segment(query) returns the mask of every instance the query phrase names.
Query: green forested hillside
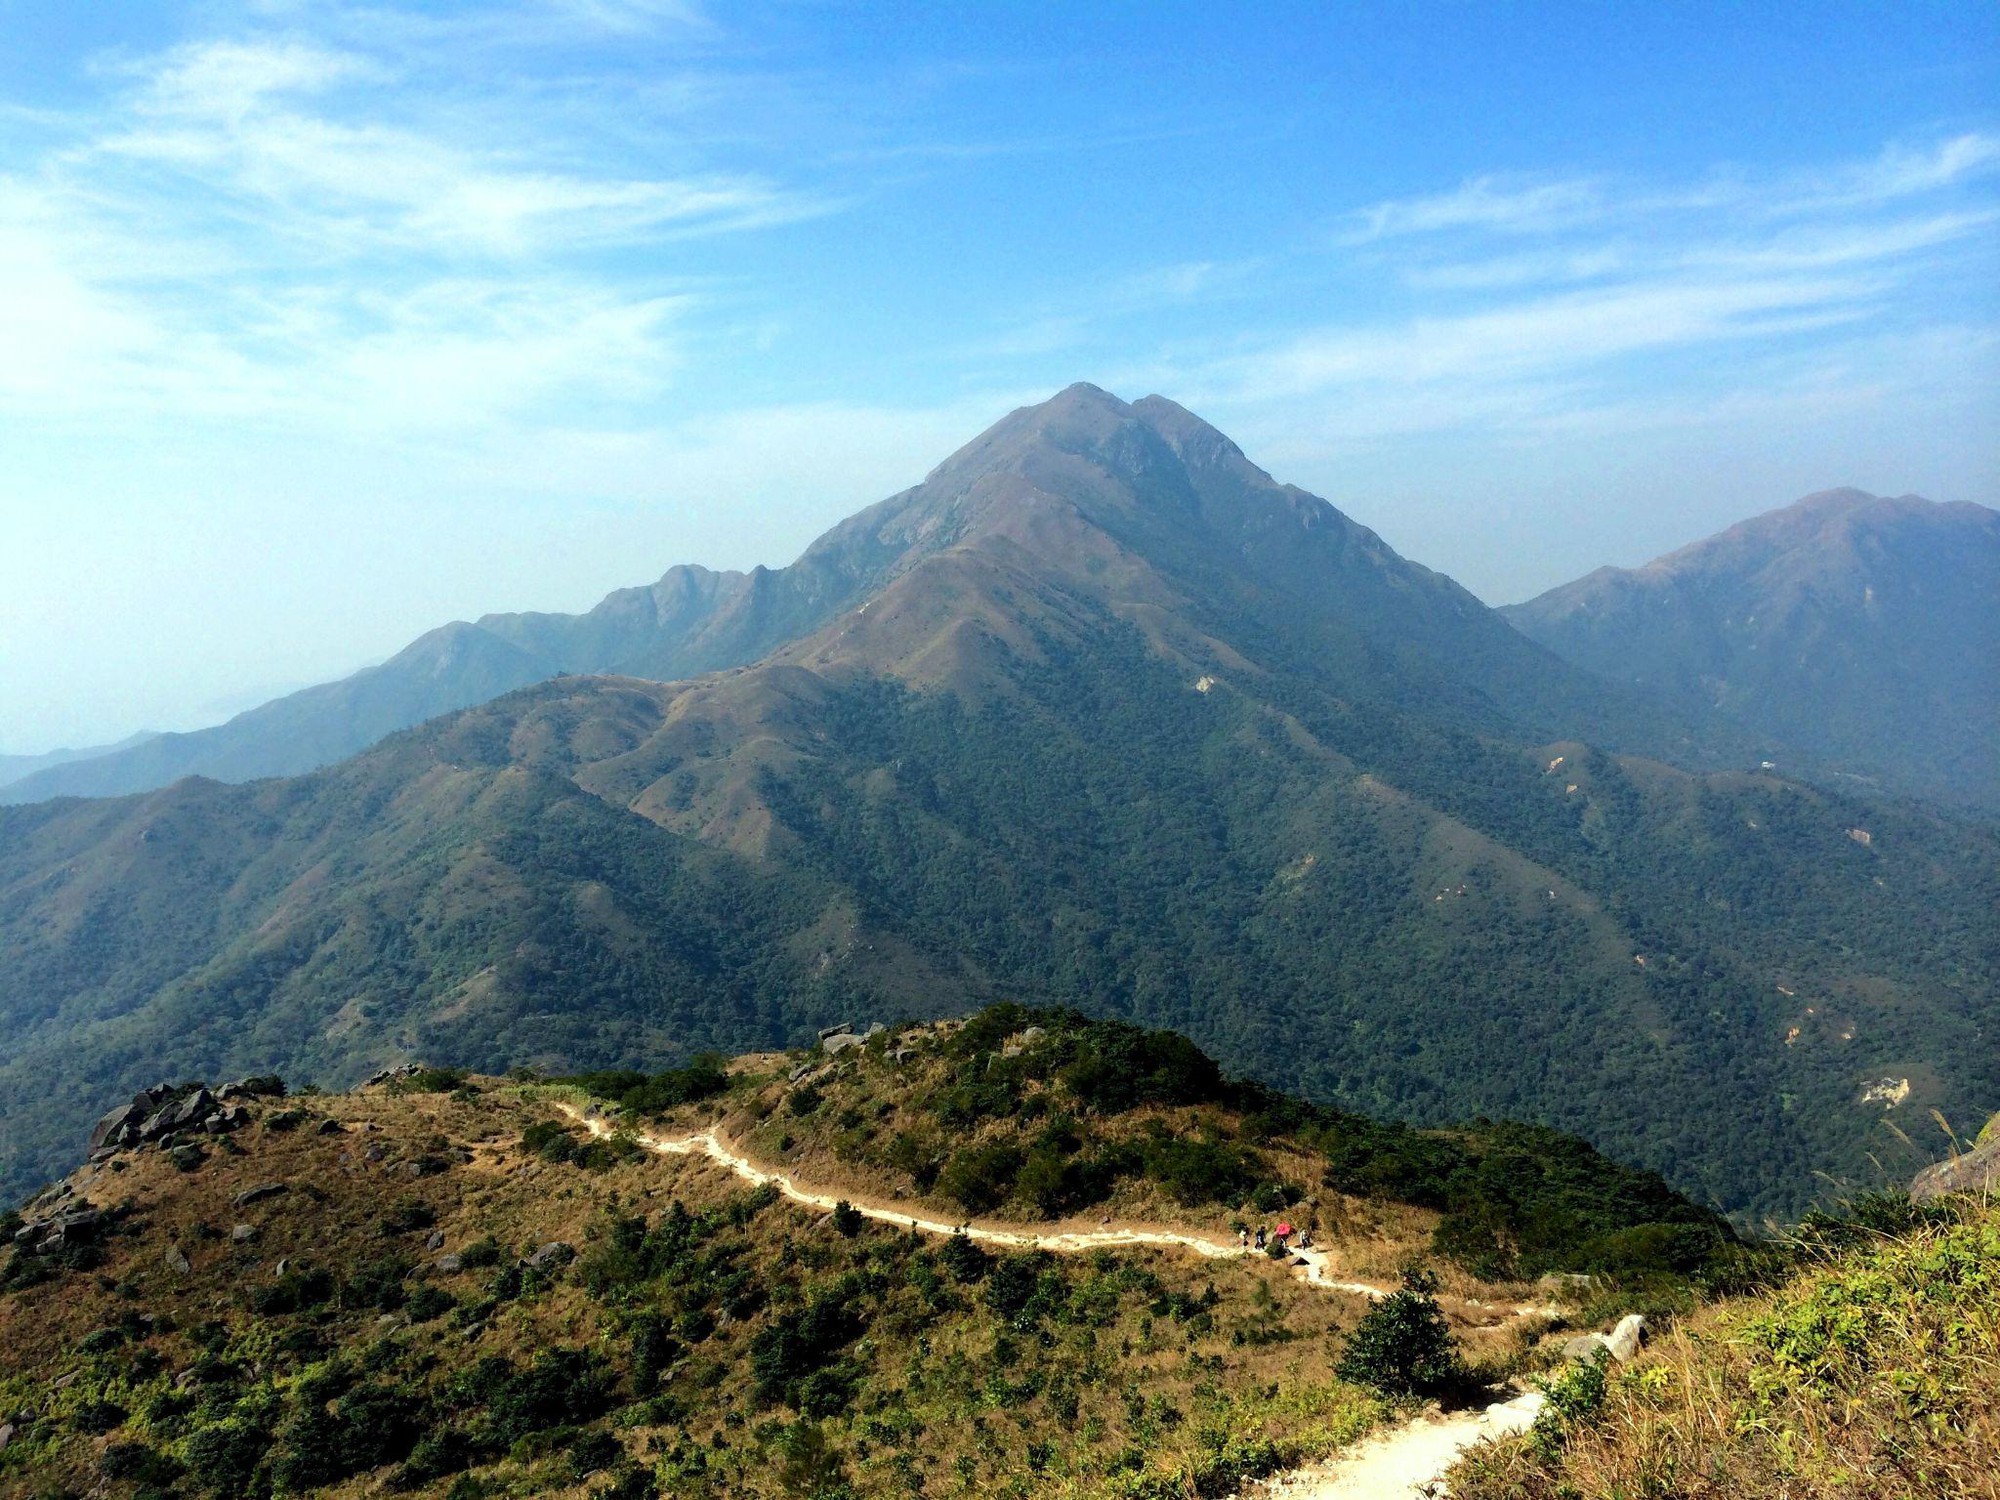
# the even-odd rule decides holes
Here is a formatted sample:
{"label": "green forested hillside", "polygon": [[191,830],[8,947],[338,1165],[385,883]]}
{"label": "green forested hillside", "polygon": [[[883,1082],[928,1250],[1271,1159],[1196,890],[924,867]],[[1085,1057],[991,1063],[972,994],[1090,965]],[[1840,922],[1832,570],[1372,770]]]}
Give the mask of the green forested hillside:
{"label": "green forested hillside", "polygon": [[1817,757],[1824,773],[1994,811],[2000,799],[2000,513],[1973,503],[1936,504],[1916,496],[1889,498],[1849,489],[1818,493],[1633,569],[1605,568],[1502,612],[1520,629],[1565,658],[1614,681],[1712,705],[1760,734]]}
{"label": "green forested hillside", "polygon": [[1995,926],[2000,850],[1991,827],[1743,770],[1735,730],[1600,684],[1519,636],[1459,587],[1405,560],[1322,501],[1274,483],[1219,434],[1167,401],[1124,403],[1086,387],[1010,417],[908,492],[841,529],[842,546],[889,581],[762,663],[677,684],[568,676],[432,722],[322,773],[235,788],[194,781],[131,800],[0,808],[0,1174],[18,1188],[78,1149],[87,1121],[121,1092],[175,1073],[273,1069],[344,1083],[398,1056],[478,1066],[656,1064],[699,1050],[797,1041],[828,1020],[945,1014],[997,998],[1061,1004],[1187,1031],[1236,1069],[1348,1108],[1430,1122],[1487,1114],[1564,1127],[1735,1214],[1795,1213],[1826,1179],[1903,1175],[1948,1146],[1930,1119],[1981,1120],[2000,1105]]}

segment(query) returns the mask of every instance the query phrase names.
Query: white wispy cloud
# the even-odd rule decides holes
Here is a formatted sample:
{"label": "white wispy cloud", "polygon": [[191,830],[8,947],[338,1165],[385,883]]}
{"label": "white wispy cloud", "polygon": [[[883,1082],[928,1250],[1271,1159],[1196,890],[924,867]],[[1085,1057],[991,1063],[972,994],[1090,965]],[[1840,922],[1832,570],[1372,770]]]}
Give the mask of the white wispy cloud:
{"label": "white wispy cloud", "polygon": [[[45,416],[87,420],[148,413],[275,421],[353,431],[471,426],[532,416],[539,406],[594,405],[611,416],[662,396],[682,366],[685,330],[700,294],[672,271],[672,246],[688,236],[737,233],[828,210],[827,200],[724,163],[693,135],[671,144],[689,170],[651,176],[604,171],[568,116],[461,99],[424,73],[437,67],[434,36],[421,49],[361,49],[307,33],[305,8],[277,5],[278,31],[220,37],[105,66],[99,105],[34,122],[47,147],[0,174],[0,401]],[[513,19],[610,29],[704,24],[689,7],[605,2],[527,7]],[[640,269],[606,266],[607,252],[655,251]]]}
{"label": "white wispy cloud", "polygon": [[1646,421],[1647,411],[1684,414],[1692,405],[1741,412],[1750,381],[1776,381],[1757,401],[1798,400],[1801,412],[1827,410],[1840,380],[1889,405],[1883,375],[1841,351],[1923,336],[1970,375],[1964,356],[1990,330],[1993,272],[2000,138],[1966,134],[1763,180],[1724,171],[1684,184],[1590,178],[1526,180],[1479,177],[1448,192],[1376,204],[1343,217],[1329,249],[1294,256],[1293,280],[1330,286],[1345,314],[1306,325],[1248,330],[1225,343],[1183,342],[1169,358],[1134,362],[1133,379],[1183,390],[1246,423],[1274,426],[1305,411],[1331,442],[1445,431],[1500,433]]}

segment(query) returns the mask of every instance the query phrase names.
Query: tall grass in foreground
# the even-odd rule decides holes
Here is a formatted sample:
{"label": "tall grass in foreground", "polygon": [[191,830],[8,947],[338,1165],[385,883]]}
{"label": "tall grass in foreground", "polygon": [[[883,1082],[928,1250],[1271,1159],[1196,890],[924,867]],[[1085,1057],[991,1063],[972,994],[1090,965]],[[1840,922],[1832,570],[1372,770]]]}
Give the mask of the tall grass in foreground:
{"label": "tall grass in foreground", "polygon": [[2000,1495],[2000,1204],[1960,1199],[1956,1221],[1928,1224],[1896,1238],[1871,1235],[1812,1256],[1797,1277],[1772,1293],[1713,1306],[1670,1331],[1634,1365],[1610,1377],[1594,1401],[1553,1403],[1559,1411],[1528,1437],[1476,1452],[1453,1471],[1450,1493],[1459,1500],[1697,1500],[1725,1496],[1732,1500],[1890,1500],[1993,1500]]}

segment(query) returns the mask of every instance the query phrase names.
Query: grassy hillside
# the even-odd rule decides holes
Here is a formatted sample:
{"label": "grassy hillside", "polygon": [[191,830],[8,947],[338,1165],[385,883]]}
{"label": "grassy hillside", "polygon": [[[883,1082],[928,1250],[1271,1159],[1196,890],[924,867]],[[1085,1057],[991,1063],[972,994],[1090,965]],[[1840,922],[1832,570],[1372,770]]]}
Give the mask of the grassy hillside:
{"label": "grassy hillside", "polygon": [[[1087,1213],[1152,1213],[1219,1237],[1283,1199],[1319,1215],[1322,1240],[1357,1272],[1431,1255],[1439,1214],[1399,1198],[1397,1162],[1464,1165],[1488,1133],[1419,1138],[1241,1091],[1183,1039],[1001,1009],[968,1025],[894,1032],[836,1058],[765,1055],[664,1074],[529,1083],[431,1070],[343,1094],[239,1100],[241,1127],[113,1153],[25,1208],[29,1230],[0,1272],[0,1495],[434,1495],[1039,1495],[1129,1497],[1209,1492],[1338,1447],[1384,1416],[1384,1401],[1334,1370],[1367,1299],[1310,1288],[1282,1261],[1135,1247],[1061,1255],[1004,1250],[795,1205],[704,1160],[643,1151],[623,1128],[593,1141],[567,1110],[590,1104],[663,1137],[694,1124],[755,1137],[800,1176],[824,1170],[859,1201],[933,1201],[955,1158],[1029,1131],[1064,1160],[1100,1160],[1120,1142],[1146,1143]],[[1711,1218],[1650,1180],[1573,1148],[1562,1189],[1568,1212],[1611,1236],[1665,1217],[1721,1238]],[[1467,1299],[1519,1297],[1450,1261],[1445,1309],[1467,1354],[1491,1373],[1510,1367],[1544,1326]],[[907,1129],[942,1147],[948,1166],[931,1184],[870,1154]],[[972,1121],[944,1096],[971,1078],[997,1091]],[[1022,1177],[987,1213],[1048,1213]],[[47,1226],[67,1212],[72,1228],[52,1250]]]}
{"label": "grassy hillside", "polygon": [[1551,1385],[1551,1407],[1532,1436],[1468,1458],[1450,1478],[1457,1500],[1593,1500],[1645,1495],[1821,1500],[1862,1495],[1991,1500],[2000,1485],[2000,1205],[1961,1196],[1914,1209],[1889,1202],[1874,1204],[1862,1222],[1809,1228],[1800,1271],[1774,1292],[1722,1302],[1679,1324],[1634,1364],[1609,1376],[1576,1367]]}
{"label": "grassy hillside", "polygon": [[[1549,734],[1585,734],[1706,764],[1737,764],[1696,725],[1591,680],[1319,500],[1275,483],[1220,434],[1164,400],[1125,404],[1087,386],[1011,416],[912,489],[840,528],[820,561],[870,595],[756,665],[680,683],[565,677],[426,724],[322,773],[237,788],[194,782],[129,801],[0,810],[0,1186],[54,1169],[101,1103],[174,1072],[279,1070],[336,1085],[413,1054],[466,1066],[658,1067],[702,1049],[789,1045],[836,1016],[947,1016],[1002,997],[1182,1029],[1236,1070],[1338,1108],[1432,1124],[1486,1114],[1572,1130],[1742,1218],[1796,1215],[1823,1179],[1904,1178],[1944,1145],[1927,1120],[1984,1118],[2000,1101],[1995,829],[1755,773],[1686,770]],[[623,624],[720,601],[693,581],[679,594],[621,604]]]}

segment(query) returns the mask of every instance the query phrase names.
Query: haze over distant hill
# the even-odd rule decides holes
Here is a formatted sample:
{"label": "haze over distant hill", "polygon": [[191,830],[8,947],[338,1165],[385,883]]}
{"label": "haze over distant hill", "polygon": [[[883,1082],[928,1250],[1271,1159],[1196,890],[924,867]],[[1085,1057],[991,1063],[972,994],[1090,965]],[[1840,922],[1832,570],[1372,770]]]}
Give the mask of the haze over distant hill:
{"label": "haze over distant hill", "polygon": [[[62,795],[102,796],[151,789],[190,774],[237,782],[312,770],[354,754],[395,731],[563,673],[608,673],[668,681],[754,661],[817,630],[921,561],[987,529],[1035,552],[1038,565],[1074,562],[1061,556],[1065,520],[1041,515],[1042,535],[1010,534],[993,510],[1012,493],[992,483],[976,486],[965,476],[1006,462],[1009,446],[1087,423],[1112,409],[1080,386],[1026,416],[1011,417],[912,489],[863,511],[829,531],[790,566],[729,573],[678,565],[651,586],[615,591],[587,614],[493,614],[434,630],[379,666],[272,701],[208,730],[158,736],[127,751],[43,770],[0,790],[0,801],[24,802]],[[1185,483],[1162,508],[1119,507],[1115,514],[1079,495],[1083,514],[1189,568],[1214,569],[1190,548],[1231,548],[1262,590],[1300,589],[1319,602],[1338,589],[1350,621],[1342,641],[1327,643],[1353,672],[1365,672],[1352,630],[1365,626],[1377,653],[1398,656],[1401,670],[1427,673],[1427,686],[1469,707],[1474,699],[1526,710],[1551,735],[1561,727],[1597,734],[1611,743],[1691,758],[1743,758],[1755,747],[1731,726],[1655,711],[1636,695],[1607,694],[1522,644],[1477,600],[1449,580],[1395,555],[1378,537],[1303,492],[1274,485],[1216,432],[1161,397],[1137,403],[1156,450],[1127,455],[1160,479],[1189,443],[1213,492],[1199,497]],[[1268,514],[1231,489],[1246,486],[1278,507]],[[1299,539],[1272,518],[1294,514],[1305,523]]]}
{"label": "haze over distant hill", "polygon": [[48,769],[114,754],[137,747],[155,737],[152,732],[139,732],[113,744],[75,748],[63,748],[38,754],[14,755],[0,755],[0,789]]}
{"label": "haze over distant hill", "polygon": [[[1739,770],[1701,773],[1595,747],[1604,743],[1744,765],[1750,740],[1697,704],[1686,718],[1560,661],[1448,580],[1406,560],[1325,502],[1271,480],[1221,434],[1175,405],[1078,387],[1007,417],[912,488],[848,521],[782,574],[682,575],[682,595],[624,598],[637,632],[598,616],[601,639],[655,639],[759,661],[676,682],[568,675],[429,722],[325,771],[242,787],[197,780],[121,801],[54,801],[0,811],[0,1173],[18,1184],[64,1158],[97,1102],[158,1078],[277,1068],[339,1084],[407,1055],[484,1066],[634,1062],[798,1040],[829,1020],[956,1011],[999,998],[1057,1002],[1185,1029],[1232,1066],[1343,1105],[1424,1120],[1513,1116],[1573,1129],[1733,1211],[1793,1211],[1813,1190],[1813,1169],[1867,1177],[1932,1155],[1904,1120],[1984,1117],[2000,1094],[1990,923],[2000,862],[1992,829]],[[515,622],[479,636],[520,652],[583,627]]]}
{"label": "haze over distant hill", "polygon": [[1816,494],[1634,569],[1606,568],[1501,612],[1520,629],[1569,660],[1619,682],[1652,691],[1699,698],[1759,733],[1822,758],[1827,770],[1884,786],[2000,807],[2000,514],[1970,503],[1936,504],[1912,495],[1890,499],[1842,488]]}

